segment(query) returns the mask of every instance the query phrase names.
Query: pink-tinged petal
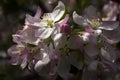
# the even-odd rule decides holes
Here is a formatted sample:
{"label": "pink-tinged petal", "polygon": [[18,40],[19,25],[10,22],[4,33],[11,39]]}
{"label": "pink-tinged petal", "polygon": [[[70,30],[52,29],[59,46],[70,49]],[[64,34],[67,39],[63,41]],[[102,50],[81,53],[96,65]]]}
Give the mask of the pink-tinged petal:
{"label": "pink-tinged petal", "polygon": [[17,33],[13,35],[12,34],[13,40],[13,41],[19,44],[20,44],[26,40],[22,37],[21,33],[24,31],[20,30],[22,31],[19,31],[18,35]]}
{"label": "pink-tinged petal", "polygon": [[38,44],[40,40],[36,37],[35,36],[35,30],[38,29],[32,26],[24,26],[24,29],[19,32],[19,34],[17,34],[13,35],[13,40],[17,42],[18,43],[27,43],[37,45]]}
{"label": "pink-tinged petal", "polygon": [[90,33],[86,32],[84,32],[81,37],[84,42],[90,42],[92,40],[88,38],[90,38]]}
{"label": "pink-tinged petal", "polygon": [[73,20],[76,24],[81,25],[86,24],[86,18],[83,17],[78,15],[74,10],[73,15]]}
{"label": "pink-tinged petal", "polygon": [[57,65],[56,67],[57,62],[55,60],[51,60],[50,64],[50,68],[49,75],[51,76],[55,76],[57,72]]}
{"label": "pink-tinged petal", "polygon": [[22,54],[20,56],[21,60],[22,60],[20,65],[23,70],[27,65],[28,61],[28,57],[29,51],[26,49],[25,49],[21,52]]}
{"label": "pink-tinged petal", "polygon": [[24,49],[26,47],[24,45],[20,44],[16,45],[14,45],[9,48],[8,51],[7,51],[10,56],[18,55],[22,52],[18,49]]}
{"label": "pink-tinged petal", "polygon": [[55,76],[57,72],[57,68],[56,64],[57,66],[57,61],[55,60],[51,60],[50,64],[50,68],[49,75],[51,76]]}
{"label": "pink-tinged petal", "polygon": [[95,31],[93,29],[86,25],[87,26],[84,26],[85,31],[89,33],[93,33]]}
{"label": "pink-tinged petal", "polygon": [[118,4],[116,2],[110,1],[109,2],[109,3],[105,5],[104,4],[103,11],[106,15],[107,13],[107,17],[105,18],[101,18],[105,21],[109,21],[107,20],[112,21],[116,21],[118,12]]}
{"label": "pink-tinged petal", "polygon": [[7,52],[9,52],[7,53],[11,56],[17,53],[19,53],[19,51],[17,51],[16,46],[18,45],[14,45],[10,47]]}
{"label": "pink-tinged petal", "polygon": [[66,24],[68,22],[69,18],[69,14],[67,14],[64,19],[60,21],[60,25]]}
{"label": "pink-tinged petal", "polygon": [[119,26],[119,22],[113,21],[103,21],[102,24],[97,28],[107,30],[113,30],[117,28]]}
{"label": "pink-tinged petal", "polygon": [[39,6],[37,10],[37,11],[34,17],[34,18],[39,20],[42,14],[41,8]]}
{"label": "pink-tinged petal", "polygon": [[16,56],[12,56],[9,62],[10,64],[15,65],[19,65],[21,61],[20,62],[20,58],[17,54]]}
{"label": "pink-tinged petal", "polygon": [[19,65],[23,68],[24,68],[28,65],[27,64],[28,50],[23,47],[25,46],[17,45],[13,45],[9,50],[8,48],[8,52],[11,57],[10,63],[13,65]]}
{"label": "pink-tinged petal", "polygon": [[37,11],[34,17],[30,16],[32,15],[26,14],[25,24],[29,25],[35,23],[35,22],[39,22],[40,20],[41,13],[41,9],[38,7]]}

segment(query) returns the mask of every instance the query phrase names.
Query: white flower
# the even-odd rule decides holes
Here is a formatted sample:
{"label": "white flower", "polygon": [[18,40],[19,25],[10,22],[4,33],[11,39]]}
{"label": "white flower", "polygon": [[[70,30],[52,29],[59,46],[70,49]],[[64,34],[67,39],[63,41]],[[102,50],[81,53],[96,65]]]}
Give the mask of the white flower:
{"label": "white flower", "polygon": [[56,30],[60,31],[58,30],[59,26],[58,21],[62,18],[65,12],[65,6],[60,0],[57,6],[56,6],[52,12],[53,13],[45,13],[42,18],[40,22],[41,23],[36,23],[35,26],[36,24],[39,28],[40,29],[36,30],[36,36],[40,38],[41,39],[45,39],[51,36],[55,31]]}
{"label": "white flower", "polygon": [[[100,15],[97,15],[96,9],[93,7],[92,6],[88,7],[86,10],[85,8],[85,12],[86,12],[84,16],[79,16],[74,10],[73,15],[73,19],[76,24],[81,25],[84,27],[86,25],[87,25],[93,29],[96,29],[94,30],[99,29],[108,30],[112,30],[116,29],[119,25],[119,22],[115,21],[100,21],[99,16]],[[93,11],[90,11],[91,10]]]}

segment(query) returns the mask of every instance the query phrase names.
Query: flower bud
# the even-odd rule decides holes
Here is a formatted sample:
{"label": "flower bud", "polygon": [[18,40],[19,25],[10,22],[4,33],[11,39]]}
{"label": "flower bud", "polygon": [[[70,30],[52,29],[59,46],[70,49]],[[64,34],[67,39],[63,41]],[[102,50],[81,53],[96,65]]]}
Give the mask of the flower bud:
{"label": "flower bud", "polygon": [[64,24],[60,26],[60,32],[63,33],[67,33],[67,34],[71,33],[72,29],[71,29],[70,25],[66,24]]}

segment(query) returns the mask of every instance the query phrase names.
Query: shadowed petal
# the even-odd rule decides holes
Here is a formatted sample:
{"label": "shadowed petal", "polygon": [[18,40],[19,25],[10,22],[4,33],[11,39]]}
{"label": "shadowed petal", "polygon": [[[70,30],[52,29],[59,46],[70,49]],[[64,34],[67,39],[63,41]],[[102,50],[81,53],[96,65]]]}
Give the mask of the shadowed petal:
{"label": "shadowed petal", "polygon": [[97,28],[107,30],[113,30],[117,28],[119,26],[119,22],[113,21],[103,21],[102,24]]}
{"label": "shadowed petal", "polygon": [[49,63],[50,59],[48,55],[49,54],[43,53],[43,58],[36,63],[34,67],[34,68],[37,72],[41,71],[42,68]]}

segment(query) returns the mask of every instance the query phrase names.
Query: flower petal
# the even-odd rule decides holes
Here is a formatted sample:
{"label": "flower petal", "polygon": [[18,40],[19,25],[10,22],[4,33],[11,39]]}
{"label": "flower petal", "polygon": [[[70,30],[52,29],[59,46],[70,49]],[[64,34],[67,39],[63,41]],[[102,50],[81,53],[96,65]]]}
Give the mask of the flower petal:
{"label": "flower petal", "polygon": [[83,41],[82,40],[81,36],[79,35],[75,35],[71,36],[68,40],[67,45],[70,49],[78,49],[82,48]]}
{"label": "flower petal", "polygon": [[69,14],[67,14],[64,19],[59,22],[60,24],[61,25],[66,24],[68,22],[69,18]]}
{"label": "flower petal", "polygon": [[40,38],[41,39],[46,39],[51,36],[51,35],[53,32],[55,28],[39,28],[37,31],[36,29],[35,36]]}
{"label": "flower petal", "polygon": [[103,30],[102,33],[108,40],[108,42],[111,42],[112,40],[112,43],[116,43],[120,41],[120,26],[117,26],[119,27],[115,29],[110,31],[106,30]]}
{"label": "flower petal", "polygon": [[57,71],[60,76],[64,79],[68,79],[66,78],[71,74],[69,73],[70,69],[70,64],[67,57],[62,57],[59,59]]}
{"label": "flower petal", "polygon": [[65,12],[65,6],[60,0],[58,4],[56,7],[55,7],[52,13],[52,17],[54,21],[55,22],[59,21],[63,16]]}
{"label": "flower petal", "polygon": [[49,63],[50,59],[48,55],[49,54],[43,53],[43,59],[39,60],[35,65],[34,68],[37,72],[41,71],[42,68]]}
{"label": "flower petal", "polygon": [[84,56],[81,56],[80,52],[76,53],[74,50],[74,52],[70,52],[69,55],[69,60],[71,64],[80,70],[83,68],[83,62],[81,58],[82,57]]}
{"label": "flower petal", "polygon": [[25,24],[29,25],[27,24],[33,24],[35,22],[39,22],[40,20],[41,13],[41,9],[38,7],[37,11],[34,17],[30,16],[32,15],[26,14]]}
{"label": "flower petal", "polygon": [[85,49],[86,54],[90,57],[94,57],[98,55],[99,53],[100,55],[100,50],[98,46],[94,44],[89,44],[91,43],[88,44],[84,47]]}
{"label": "flower petal", "polygon": [[116,52],[112,47],[111,45],[107,45],[106,43],[105,48],[106,49],[101,49],[101,53],[104,58],[112,62],[114,62],[116,59]]}
{"label": "flower petal", "polygon": [[102,24],[97,28],[107,30],[113,30],[117,28],[119,26],[119,22],[113,21],[103,21]]}
{"label": "flower petal", "polygon": [[62,48],[66,45],[67,41],[67,36],[65,34],[59,33],[60,34],[56,34],[53,39],[54,43],[54,46],[58,49]]}
{"label": "flower petal", "polygon": [[75,23],[79,25],[84,25],[82,24],[86,23],[86,19],[84,17],[80,16],[75,12],[77,11],[74,11],[73,14],[73,19]]}
{"label": "flower petal", "polygon": [[41,16],[41,9],[42,8],[38,7],[37,11],[34,17],[34,18],[39,20]]}
{"label": "flower petal", "polygon": [[96,13],[96,8],[93,6],[91,5],[86,8],[85,9],[84,13],[85,15],[84,16],[89,19],[94,18],[98,18],[99,16],[97,12]]}

